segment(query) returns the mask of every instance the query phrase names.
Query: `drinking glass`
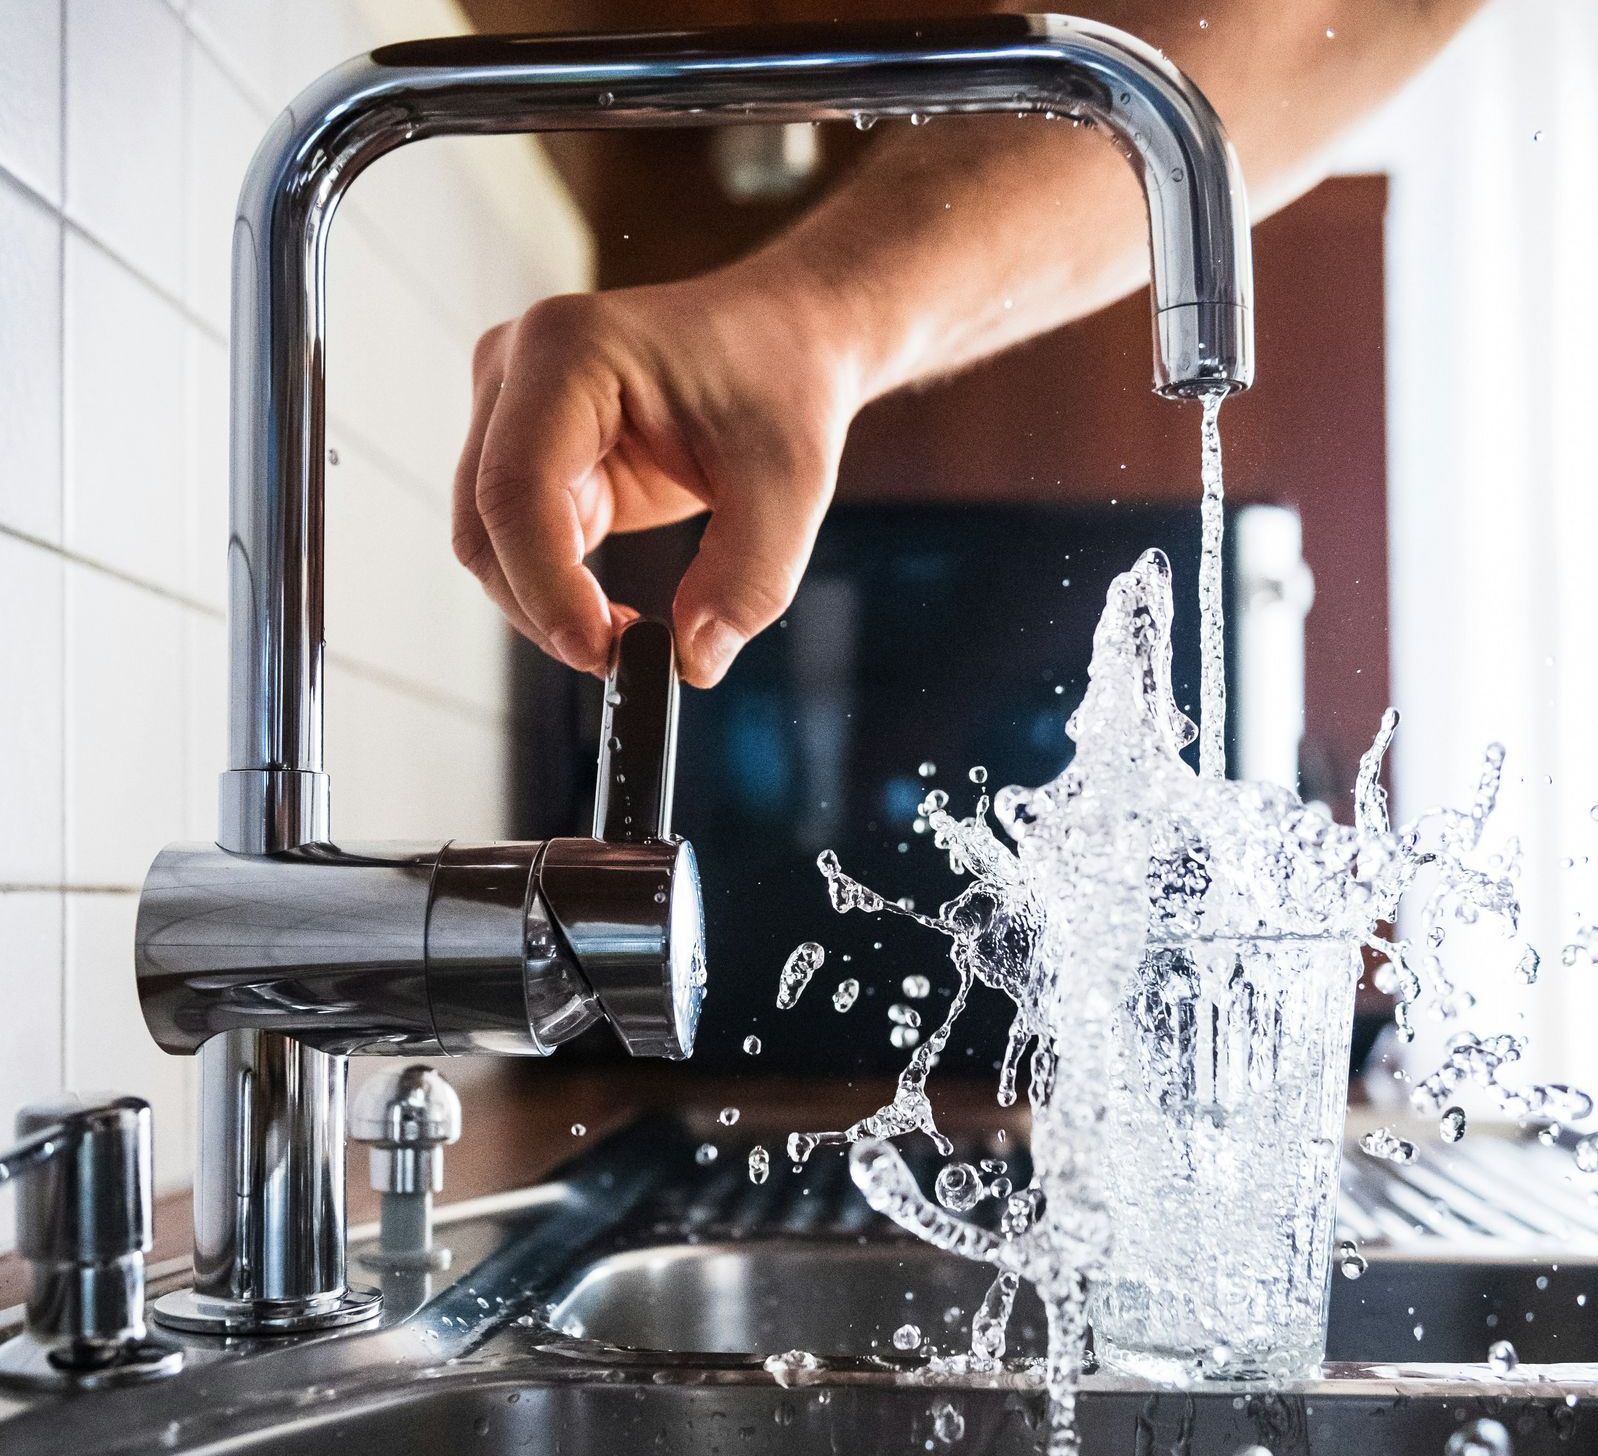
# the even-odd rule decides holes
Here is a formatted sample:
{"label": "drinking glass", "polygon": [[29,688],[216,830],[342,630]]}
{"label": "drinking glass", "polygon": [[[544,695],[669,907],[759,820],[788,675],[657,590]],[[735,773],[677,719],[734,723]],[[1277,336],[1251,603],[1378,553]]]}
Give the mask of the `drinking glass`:
{"label": "drinking glass", "polygon": [[1114,1229],[1106,1269],[1089,1296],[1096,1351],[1110,1367],[1169,1382],[1312,1376],[1324,1355],[1354,990],[1361,963],[1357,945],[1331,938],[1221,939],[1150,945],[1121,998],[1111,1035],[1105,1191]]}

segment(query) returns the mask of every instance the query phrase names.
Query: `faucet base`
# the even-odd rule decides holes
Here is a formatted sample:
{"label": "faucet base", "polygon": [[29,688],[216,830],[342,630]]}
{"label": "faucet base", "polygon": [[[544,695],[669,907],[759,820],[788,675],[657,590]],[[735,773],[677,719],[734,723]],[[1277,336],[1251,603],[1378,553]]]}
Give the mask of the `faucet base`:
{"label": "faucet base", "polygon": [[175,1291],[157,1300],[152,1307],[153,1320],[168,1329],[203,1334],[228,1334],[279,1335],[340,1327],[375,1319],[382,1310],[382,1295],[378,1290],[363,1286],[350,1286],[334,1297],[295,1301],[226,1299],[199,1293],[192,1288]]}
{"label": "faucet base", "polygon": [[176,1374],[184,1367],[183,1349],[159,1339],[143,1335],[113,1342],[74,1342],[69,1339],[52,1339],[27,1329],[0,1347],[0,1388],[12,1386],[38,1390],[78,1390],[99,1389]]}

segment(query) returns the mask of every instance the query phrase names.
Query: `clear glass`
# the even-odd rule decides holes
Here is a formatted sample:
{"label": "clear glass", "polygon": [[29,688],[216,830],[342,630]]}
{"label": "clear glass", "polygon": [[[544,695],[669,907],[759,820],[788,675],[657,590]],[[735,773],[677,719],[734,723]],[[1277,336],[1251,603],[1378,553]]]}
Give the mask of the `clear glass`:
{"label": "clear glass", "polygon": [[1324,1356],[1354,989],[1361,963],[1357,946],[1331,939],[1224,940],[1165,945],[1149,951],[1122,998],[1112,1032],[1105,1192],[1115,1231],[1105,1274],[1094,1284],[1090,1304],[1096,1351],[1113,1368],[1170,1382],[1313,1375]]}

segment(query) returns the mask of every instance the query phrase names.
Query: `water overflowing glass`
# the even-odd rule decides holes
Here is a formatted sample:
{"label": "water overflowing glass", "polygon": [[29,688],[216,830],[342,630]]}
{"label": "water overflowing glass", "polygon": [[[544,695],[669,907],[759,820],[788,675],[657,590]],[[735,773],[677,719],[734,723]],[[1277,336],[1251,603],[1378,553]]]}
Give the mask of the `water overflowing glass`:
{"label": "water overflowing glass", "polygon": [[[1094,639],[1088,689],[1065,725],[1076,751],[1060,776],[1037,788],[1004,787],[990,801],[981,775],[974,811],[958,818],[944,790],[930,790],[919,811],[964,887],[932,916],[856,881],[829,850],[817,857],[835,911],[901,915],[946,937],[957,981],[948,1007],[917,1028],[896,1004],[896,1045],[916,1044],[890,1101],[845,1128],[792,1133],[786,1151],[800,1165],[820,1146],[852,1144],[851,1175],[872,1206],[932,1245],[994,1267],[997,1279],[973,1322],[970,1364],[983,1369],[1004,1355],[1004,1327],[1019,1278],[1034,1284],[1049,1319],[1050,1452],[1074,1452],[1073,1409],[1090,1307],[1099,1351],[1109,1363],[1176,1380],[1308,1374],[1323,1349],[1353,990],[1364,948],[1383,958],[1378,973],[1410,1009],[1429,999],[1447,1014],[1464,1003],[1443,973],[1434,938],[1415,944],[1378,935],[1417,884],[1425,885],[1422,924],[1497,919],[1512,939],[1517,915],[1512,867],[1475,862],[1502,768],[1502,749],[1491,750],[1469,809],[1436,811],[1394,831],[1379,776],[1398,718],[1389,711],[1358,770],[1352,826],[1278,785],[1225,780],[1218,401],[1204,402],[1204,556],[1200,566],[1202,735],[1178,708],[1171,691],[1171,572],[1163,554],[1150,550],[1111,584]],[[1019,1192],[962,1164],[947,1164],[930,1199],[886,1140],[921,1131],[945,1157],[953,1147],[937,1126],[925,1085],[977,980],[1006,994],[1017,1008],[999,1077],[999,1102],[1013,1104],[1024,1084],[1033,1119],[1033,1183]],[[1521,1052],[1517,1039],[1459,1034],[1443,1067],[1416,1087],[1415,1103],[1438,1117],[1468,1080],[1518,1115],[1573,1121],[1592,1107],[1575,1089],[1516,1084],[1506,1075]],[[997,1231],[958,1216],[991,1194],[1006,1212]],[[1401,1161],[1414,1148],[1384,1128],[1365,1151]],[[1357,1250],[1336,1250],[1335,1263],[1351,1279],[1365,1269]],[[1181,752],[1198,735],[1201,769],[1196,775]]]}

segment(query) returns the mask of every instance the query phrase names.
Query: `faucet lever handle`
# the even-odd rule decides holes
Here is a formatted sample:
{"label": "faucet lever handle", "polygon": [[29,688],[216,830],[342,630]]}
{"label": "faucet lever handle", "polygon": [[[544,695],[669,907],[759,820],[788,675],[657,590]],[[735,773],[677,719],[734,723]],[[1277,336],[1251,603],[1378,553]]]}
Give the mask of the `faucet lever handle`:
{"label": "faucet lever handle", "polygon": [[671,626],[658,618],[639,618],[625,626],[617,636],[606,686],[592,836],[617,844],[669,837],[675,768],[679,682]]}

